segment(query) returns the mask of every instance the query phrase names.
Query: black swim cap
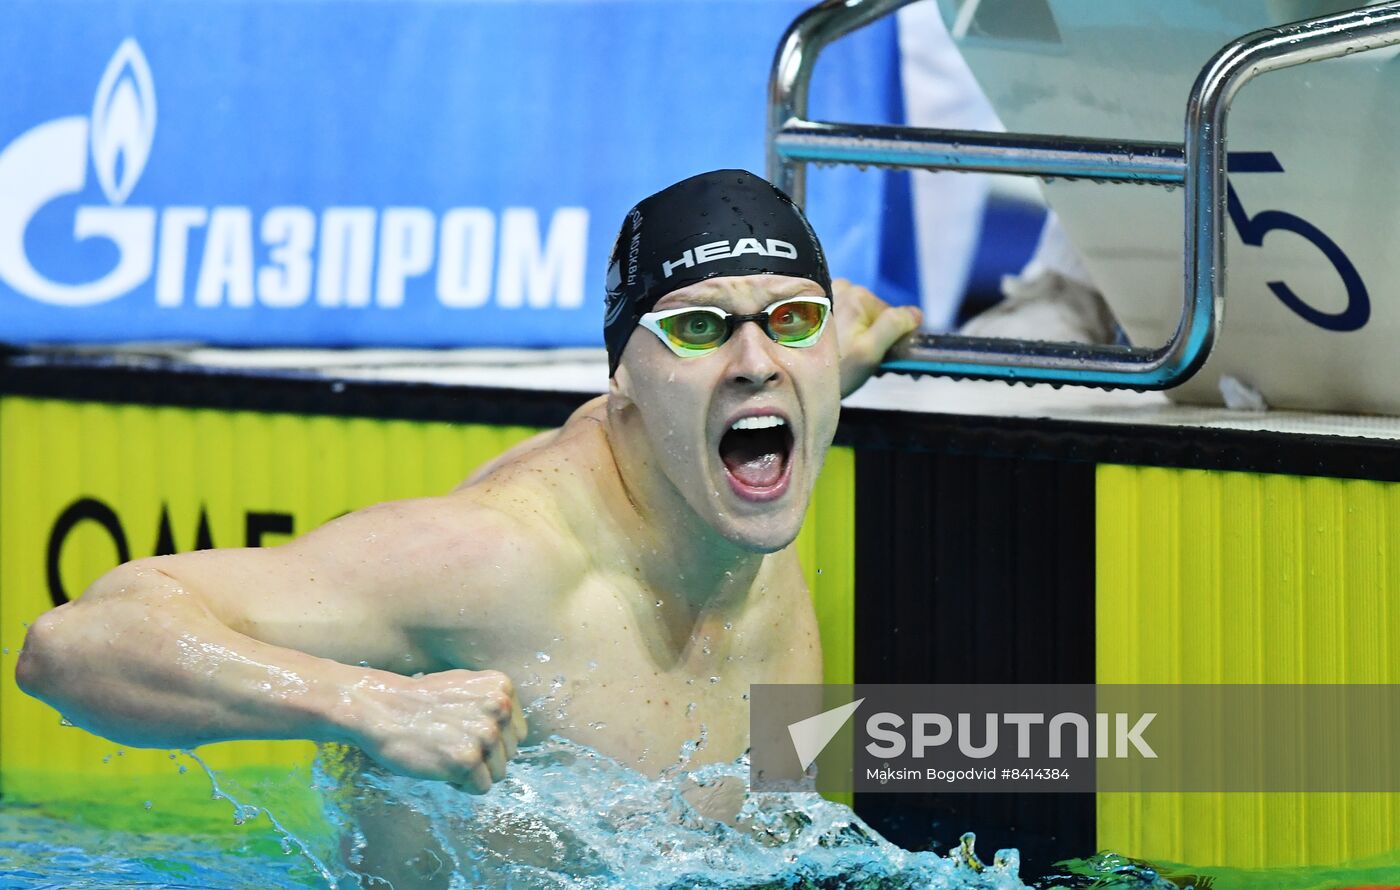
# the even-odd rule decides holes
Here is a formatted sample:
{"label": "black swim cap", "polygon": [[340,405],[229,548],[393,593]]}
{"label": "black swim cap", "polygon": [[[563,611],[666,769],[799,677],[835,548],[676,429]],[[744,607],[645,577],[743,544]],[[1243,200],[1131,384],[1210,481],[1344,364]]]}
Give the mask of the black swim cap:
{"label": "black swim cap", "polygon": [[610,377],[615,373],[625,346],[640,320],[666,294],[696,282],[716,277],[771,273],[813,280],[831,297],[830,277],[822,248],[801,210],[782,191],[751,173],[738,169],[713,171],[681,181],[641,201],[628,212],[613,248],[608,268],[604,336],[608,352]]}

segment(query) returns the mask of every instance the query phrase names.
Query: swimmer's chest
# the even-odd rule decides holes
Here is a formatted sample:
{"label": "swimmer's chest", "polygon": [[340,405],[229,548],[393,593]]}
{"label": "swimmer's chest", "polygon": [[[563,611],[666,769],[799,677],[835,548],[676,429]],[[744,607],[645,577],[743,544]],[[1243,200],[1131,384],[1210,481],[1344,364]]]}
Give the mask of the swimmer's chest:
{"label": "swimmer's chest", "polygon": [[704,740],[692,763],[732,760],[748,748],[750,686],[759,683],[816,683],[821,681],[815,619],[805,589],[774,592],[775,601],[762,608],[697,624],[690,638],[676,645],[658,645],[656,628],[639,622],[636,614],[618,606],[617,598],[583,594],[561,604],[544,630],[496,639],[503,648],[492,661],[511,676],[530,725],[529,743],[556,733],[596,748],[652,774],[673,762],[686,742]]}

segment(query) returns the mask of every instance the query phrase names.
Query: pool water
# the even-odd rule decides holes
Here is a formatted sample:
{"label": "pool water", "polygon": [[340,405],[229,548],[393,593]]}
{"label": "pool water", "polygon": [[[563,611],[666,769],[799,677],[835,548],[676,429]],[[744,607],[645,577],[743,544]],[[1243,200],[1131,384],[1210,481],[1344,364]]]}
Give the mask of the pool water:
{"label": "pool water", "polygon": [[[315,790],[313,813],[290,789],[269,783],[243,785],[223,774],[201,773],[202,762],[187,754],[188,780],[203,781],[215,799],[204,803],[223,815],[213,823],[201,818],[199,832],[180,831],[181,816],[160,818],[165,808],[159,792],[114,826],[111,814],[77,807],[61,814],[12,805],[0,810],[0,888],[196,887],[201,888],[358,888],[338,838],[346,831],[354,838],[353,804],[370,798],[406,819],[420,820],[448,854],[438,886],[540,888],[918,887],[1020,890],[1014,850],[978,871],[961,852],[949,857],[905,851],[883,840],[848,809],[812,794],[748,794],[736,828],[700,816],[681,795],[682,785],[748,779],[745,759],[688,769],[684,759],[655,781],[586,747],[557,738],[521,751],[506,778],[487,795],[471,796],[446,785],[375,772],[352,773],[329,750],[301,782]],[[533,841],[530,856],[501,857],[491,830],[502,821]]]}
{"label": "pool water", "polygon": [[250,843],[244,838],[113,831],[60,820],[23,808],[6,808],[0,815],[0,889],[9,890],[134,887],[266,888],[273,890],[300,890],[318,886],[315,875],[297,857],[281,856],[275,840],[267,850],[264,838]]}
{"label": "pool water", "polygon": [[[331,751],[299,782],[245,786],[209,770],[192,754],[180,758],[191,765],[188,779],[205,781],[213,799],[202,806],[220,813],[212,822],[205,813],[194,831],[185,817],[166,814],[158,793],[114,826],[99,802],[62,812],[11,804],[0,809],[0,890],[114,888],[360,888],[351,871],[359,845],[341,846],[342,832],[355,839],[352,804],[370,799],[406,820],[418,820],[446,852],[434,886],[452,888],[665,888],[834,888],[962,890],[1025,890],[1014,849],[979,858],[971,837],[945,855],[906,851],[885,841],[847,808],[812,794],[747,794],[734,827],[700,816],[682,796],[682,786],[748,779],[746,759],[688,769],[684,759],[655,781],[584,746],[557,738],[521,751],[506,779],[485,796],[470,796],[443,784],[367,771],[350,780]],[[1302,890],[1400,883],[1400,862],[1331,874],[1315,870],[1252,876],[1217,869],[1197,876],[1104,854],[1063,864],[1060,874],[1035,886],[1135,890],[1221,890],[1238,887]],[[526,855],[503,857],[491,829],[500,824],[531,841]]]}

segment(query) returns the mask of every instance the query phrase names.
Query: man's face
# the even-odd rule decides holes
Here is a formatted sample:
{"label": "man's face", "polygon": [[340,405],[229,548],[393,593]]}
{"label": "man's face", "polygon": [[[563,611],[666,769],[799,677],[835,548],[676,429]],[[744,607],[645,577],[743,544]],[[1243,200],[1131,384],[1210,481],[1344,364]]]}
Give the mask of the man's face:
{"label": "man's face", "polygon": [[[830,320],[816,344],[802,348],[781,345],[770,338],[758,323],[741,323],[726,342],[710,352],[692,357],[677,356],[650,331],[638,329],[629,337],[612,389],[635,404],[650,450],[661,472],[699,516],[729,541],[752,551],[773,552],[789,544],[799,531],[815,479],[835,431],[839,410],[839,364],[835,331]],[[820,286],[808,280],[775,274],[713,278],[675,291],[660,300],[653,311],[708,305],[736,314],[758,313],[784,297],[823,296]]]}

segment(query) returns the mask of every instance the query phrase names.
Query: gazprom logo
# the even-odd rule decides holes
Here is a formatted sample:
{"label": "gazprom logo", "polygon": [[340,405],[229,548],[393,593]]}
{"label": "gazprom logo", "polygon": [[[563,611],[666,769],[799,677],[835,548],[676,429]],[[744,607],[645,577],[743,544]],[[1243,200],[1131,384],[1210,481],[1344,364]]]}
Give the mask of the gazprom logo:
{"label": "gazprom logo", "polygon": [[[155,207],[135,203],[143,173],[156,163],[157,99],[153,73],[137,41],[129,37],[118,47],[100,79],[90,114],[49,120],[21,134],[0,151],[0,283],[25,297],[59,307],[93,306],[127,295],[154,279],[155,304],[160,307],[299,307],[313,301],[320,307],[401,307],[409,281],[431,280],[439,304],[468,310],[493,302],[501,308],[577,308],[583,306],[588,214],[584,207],[558,207],[544,230],[534,207],[452,207],[440,212],[417,206],[271,206],[258,215],[250,206],[184,204]],[[58,200],[86,192],[91,169],[107,203],[77,206],[73,219],[73,242],[104,238],[116,247],[116,262],[104,275],[82,283],[53,281],[35,267],[26,250],[26,233],[36,215]],[[202,252],[193,241],[202,232]]]}
{"label": "gazprom logo", "polygon": [[[114,299],[142,285],[151,275],[156,218],[153,208],[122,206],[141,176],[153,141],[156,117],[155,95],[149,68],[135,40],[123,41],[101,78],[91,117],[65,117],[43,123],[18,137],[0,153],[0,279],[21,294],[42,302],[64,306],[87,306]],[[107,238],[118,247],[117,266],[100,279],[82,284],[63,284],[49,280],[32,266],[25,252],[25,232],[32,217],[56,198],[84,191],[89,163],[89,149],[109,206],[79,206],[74,219],[74,239]]]}

